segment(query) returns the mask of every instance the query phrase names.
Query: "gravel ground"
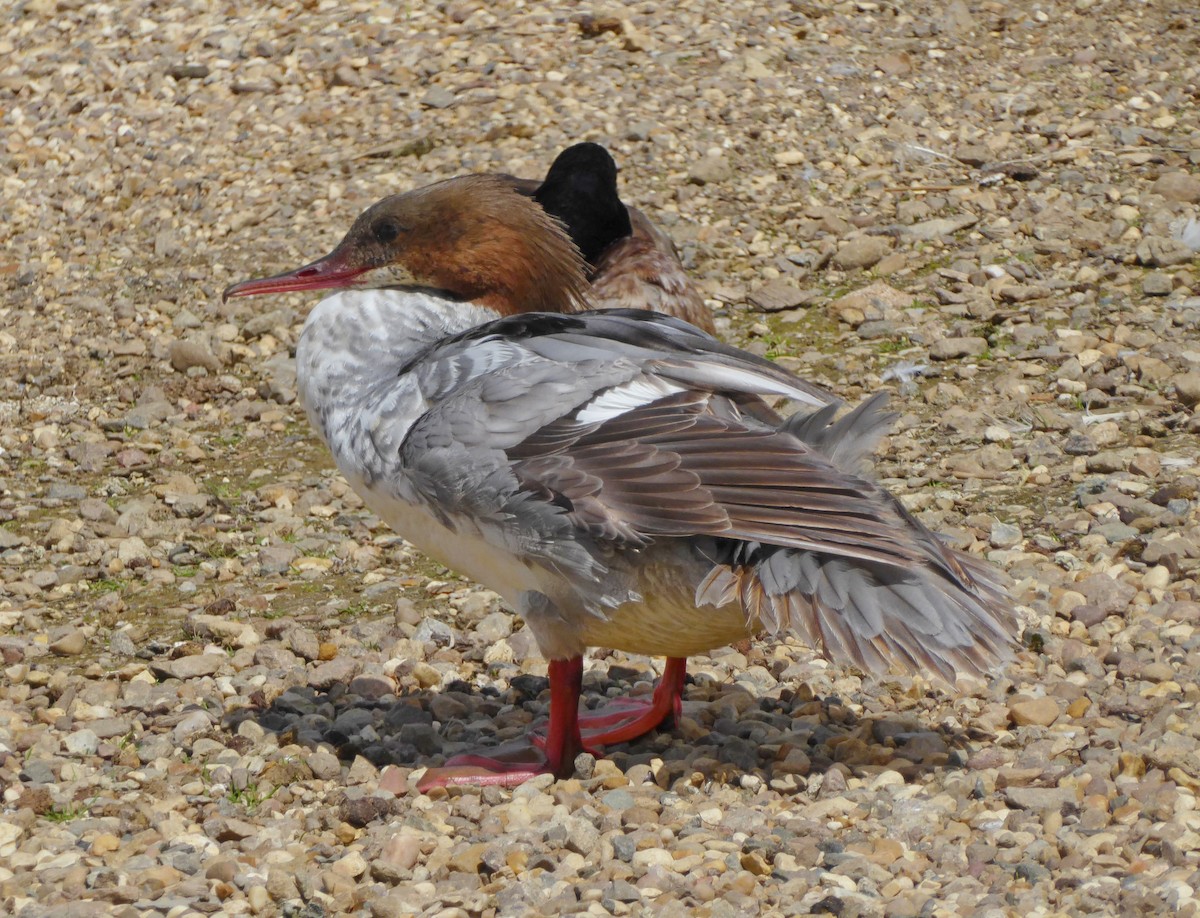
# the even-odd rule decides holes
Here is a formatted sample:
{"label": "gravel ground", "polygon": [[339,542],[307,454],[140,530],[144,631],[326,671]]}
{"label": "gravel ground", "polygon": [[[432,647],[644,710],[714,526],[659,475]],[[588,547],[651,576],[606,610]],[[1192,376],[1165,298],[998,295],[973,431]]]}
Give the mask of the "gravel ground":
{"label": "gravel ground", "polygon": [[[1200,413],[1200,14],[1187,2],[1088,0],[828,3],[728,0],[598,6],[521,2],[224,4],[26,0],[0,12],[0,179],[3,183],[0,322],[0,912],[21,916],[656,914],[902,916],[1197,915],[1200,880],[1200,585]],[[622,164],[625,191],[673,233],[728,337],[857,399],[882,387],[894,391],[905,415],[881,451],[876,472],[929,525],[1008,571],[1028,621],[1022,654],[991,682],[947,686],[829,667],[795,643],[749,645],[694,660],[680,730],[620,747],[570,780],[416,795],[414,772],[474,743],[516,735],[547,709],[545,670],[527,630],[488,593],[415,555],[361,506],[314,442],[296,402],[290,351],[311,296],[219,303],[226,283],[295,266],[325,252],[374,198],[470,170],[539,175],[560,148],[581,138],[606,142]],[[588,661],[587,695],[648,692],[660,662],[601,652]]]}

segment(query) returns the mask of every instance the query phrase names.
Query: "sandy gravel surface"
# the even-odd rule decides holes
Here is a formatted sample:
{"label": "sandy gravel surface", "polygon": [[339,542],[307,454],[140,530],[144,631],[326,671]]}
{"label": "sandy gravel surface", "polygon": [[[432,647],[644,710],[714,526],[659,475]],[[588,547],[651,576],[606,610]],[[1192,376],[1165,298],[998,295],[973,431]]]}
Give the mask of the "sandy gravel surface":
{"label": "sandy gravel surface", "polygon": [[[1200,13],[1186,2],[889,2],[487,3],[97,3],[27,0],[0,10],[0,789],[0,914],[45,915],[790,915],[890,916],[1197,915],[1200,880],[1200,618],[1198,493],[1200,415]],[[419,796],[414,773],[474,744],[517,735],[547,710],[546,669],[527,630],[488,592],[417,556],[379,523],[331,469],[297,406],[290,351],[313,296],[218,302],[228,282],[293,267],[324,253],[375,198],[471,170],[539,175],[563,146],[585,138],[608,144],[621,164],[625,192],[673,234],[727,337],[856,399],[886,387],[904,411],[875,471],[929,526],[1008,571],[1027,622],[1020,656],[993,680],[948,688],[918,677],[873,677],[823,664],[797,643],[761,643],[694,660],[680,729],[618,748],[571,780]],[[661,662],[602,652],[588,660],[588,697],[648,692]]]}

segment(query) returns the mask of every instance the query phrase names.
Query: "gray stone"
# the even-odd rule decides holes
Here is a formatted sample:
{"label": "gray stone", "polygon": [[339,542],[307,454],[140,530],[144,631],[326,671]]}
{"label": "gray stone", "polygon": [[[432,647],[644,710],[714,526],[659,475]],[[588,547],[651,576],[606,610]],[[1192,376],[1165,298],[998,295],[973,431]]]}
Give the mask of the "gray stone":
{"label": "gray stone", "polygon": [[442,86],[433,86],[421,97],[420,102],[423,106],[436,109],[445,109],[450,107],[456,103],[456,94],[451,90]]}
{"label": "gray stone", "polygon": [[512,631],[513,620],[510,614],[502,612],[495,612],[487,615],[474,627],[474,635],[484,644],[493,644],[511,635]]}
{"label": "gray stone", "polygon": [[603,897],[624,903],[640,902],[642,897],[637,887],[624,880],[613,880],[603,889]]}
{"label": "gray stone", "polygon": [[723,155],[707,155],[694,162],[688,173],[688,181],[693,184],[700,185],[716,184],[729,180],[733,172],[732,167]]}
{"label": "gray stone", "polygon": [[59,656],[75,656],[83,653],[87,646],[87,639],[82,630],[74,629],[50,643],[49,648],[51,652]]}
{"label": "gray stone", "polygon": [[1000,288],[998,295],[1002,301],[1010,303],[1021,303],[1044,298],[1050,296],[1051,292],[1048,288],[1040,285],[1016,284],[1010,284]]}
{"label": "gray stone", "polygon": [[401,726],[398,735],[401,742],[412,745],[419,754],[430,755],[439,751],[441,747],[441,740],[430,724],[410,723]]}
{"label": "gray stone", "polygon": [[293,546],[284,544],[266,546],[259,551],[258,558],[261,572],[265,574],[277,574],[286,573],[299,554]]}
{"label": "gray stone", "polygon": [[567,819],[567,836],[566,847],[570,850],[586,856],[596,850],[600,842],[600,832],[590,821],[580,814]]}
{"label": "gray stone", "polygon": [[195,367],[202,367],[214,373],[218,372],[221,367],[220,362],[208,347],[198,342],[185,340],[178,340],[171,344],[169,352],[169,362],[176,371],[183,373]]}
{"label": "gray stone", "polygon": [[842,244],[832,258],[833,266],[846,270],[865,269],[874,265],[891,252],[892,242],[884,237],[865,236],[850,240]]}
{"label": "gray stone", "polygon": [[806,305],[813,300],[813,293],[801,289],[783,278],[776,278],[749,294],[748,301],[755,308],[764,312],[775,312]]}
{"label": "gray stone", "polygon": [[1118,521],[1101,524],[1094,527],[1091,531],[1103,536],[1111,545],[1137,538],[1139,534],[1137,529]]}
{"label": "gray stone", "polygon": [[1154,267],[1168,267],[1189,262],[1195,257],[1195,253],[1184,242],[1171,238],[1156,236],[1147,236],[1137,245],[1136,254],[1139,262],[1144,265]]}
{"label": "gray stone", "polygon": [[975,225],[978,221],[978,217],[968,214],[964,214],[956,217],[937,218],[915,223],[903,228],[903,234],[909,238],[924,241],[928,241],[941,238]]}
{"label": "gray stone", "polygon": [[1023,537],[1020,527],[1009,523],[994,521],[991,527],[990,536],[990,542],[994,547],[1004,549],[1011,548],[1019,544]]}
{"label": "gray stone", "polygon": [[603,794],[602,801],[608,809],[618,812],[633,807],[635,802],[633,796],[629,791],[621,789],[616,789]]}
{"label": "gray stone", "polygon": [[364,708],[352,707],[340,713],[332,724],[332,729],[350,737],[357,736],[364,728],[372,723],[373,717],[371,711]]}
{"label": "gray stone", "polygon": [[1087,470],[1094,473],[1109,474],[1124,470],[1127,464],[1119,451],[1111,450],[1104,450],[1088,457],[1086,463]]}
{"label": "gray stone", "polygon": [[71,501],[83,500],[87,495],[87,490],[81,486],[62,482],[53,482],[47,490],[47,497],[54,500]]}
{"label": "gray stone", "polygon": [[1148,273],[1142,280],[1143,293],[1147,296],[1167,296],[1173,291],[1173,277],[1169,274],[1157,271]]}
{"label": "gray stone", "polygon": [[636,852],[636,840],[626,835],[619,835],[612,838],[611,842],[613,846],[615,856],[620,860],[627,863],[632,861],[633,856]]}
{"label": "gray stone", "polygon": [[337,757],[322,748],[313,752],[306,758],[306,762],[316,778],[324,780],[335,780],[341,776],[341,764]]}
{"label": "gray stone", "polygon": [[294,653],[305,660],[311,661],[318,660],[320,653],[320,644],[315,634],[308,629],[300,626],[288,628],[284,636],[287,647]]}
{"label": "gray stone", "polygon": [[1094,454],[1098,451],[1098,447],[1094,440],[1085,434],[1072,433],[1063,444],[1062,449],[1067,455],[1078,456],[1089,456]]}
{"label": "gray stone", "polygon": [[368,699],[375,700],[395,692],[395,685],[392,680],[385,676],[373,674],[360,674],[351,680],[349,687],[351,693]]}
{"label": "gray stone", "polygon": [[1200,202],[1200,177],[1182,172],[1171,172],[1160,176],[1151,187],[1152,192],[1161,196],[1170,202],[1191,204]]}
{"label": "gray stone", "polygon": [[182,680],[198,678],[215,674],[225,662],[226,658],[219,654],[213,653],[202,653],[183,657],[160,666],[167,671],[169,676]]}
{"label": "gray stone", "polygon": [[1200,372],[1192,371],[1175,376],[1173,380],[1177,397],[1183,403],[1189,407],[1193,407],[1200,403]]}
{"label": "gray stone", "polygon": [[210,71],[208,65],[201,63],[177,63],[170,65],[167,69],[167,74],[176,80],[202,79],[208,76]]}
{"label": "gray stone", "polygon": [[65,737],[63,741],[65,749],[72,755],[89,756],[96,754],[100,741],[98,736],[93,730],[85,728],[74,732]]}
{"label": "gray stone", "polygon": [[54,784],[58,778],[54,763],[43,759],[30,759],[21,766],[21,773],[25,781],[32,784]]}
{"label": "gray stone", "polygon": [[340,657],[318,665],[309,673],[308,684],[314,688],[321,690],[327,690],[338,684],[347,684],[356,675],[360,665],[358,661],[348,657]]}
{"label": "gray stone", "polygon": [[964,357],[977,356],[985,352],[988,348],[988,343],[985,338],[972,336],[969,337],[944,338],[934,342],[930,347],[930,358],[938,360],[960,359]]}
{"label": "gray stone", "polygon": [[193,740],[210,729],[212,725],[209,715],[205,712],[196,710],[186,714],[173,729],[172,738],[181,745],[189,744]]}
{"label": "gray stone", "polygon": [[1123,611],[1137,593],[1137,589],[1132,585],[1114,579],[1106,574],[1096,573],[1075,584],[1074,589],[1083,594],[1088,601],[1096,605],[1107,613],[1114,613]]}
{"label": "gray stone", "polygon": [[455,642],[454,631],[446,624],[434,619],[425,619],[413,634],[413,640],[420,642],[430,642],[441,647],[452,647]]}
{"label": "gray stone", "polygon": [[102,718],[89,722],[89,728],[102,740],[126,736],[132,731],[132,723],[124,718],[112,717],[110,718]]}

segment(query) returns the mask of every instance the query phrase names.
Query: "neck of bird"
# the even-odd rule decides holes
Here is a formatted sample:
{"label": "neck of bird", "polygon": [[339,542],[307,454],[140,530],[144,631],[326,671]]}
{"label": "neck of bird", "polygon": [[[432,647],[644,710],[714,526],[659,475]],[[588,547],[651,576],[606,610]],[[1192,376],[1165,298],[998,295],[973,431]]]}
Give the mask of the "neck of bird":
{"label": "neck of bird", "polygon": [[[399,409],[401,419],[422,411],[423,397],[410,369],[437,341],[499,317],[496,312],[474,303],[443,298],[435,290],[393,289],[346,290],[323,300],[309,314],[296,349],[297,390],[312,423],[336,455],[350,442],[404,435],[407,430],[371,430],[374,421]],[[410,410],[396,403],[404,398],[412,402]],[[365,427],[353,432],[350,427]]]}

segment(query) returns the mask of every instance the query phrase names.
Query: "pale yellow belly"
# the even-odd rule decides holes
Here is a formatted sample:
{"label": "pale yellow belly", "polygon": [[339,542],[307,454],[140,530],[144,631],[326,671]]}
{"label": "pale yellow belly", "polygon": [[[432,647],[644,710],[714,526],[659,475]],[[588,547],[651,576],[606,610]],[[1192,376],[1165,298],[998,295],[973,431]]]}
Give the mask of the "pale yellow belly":
{"label": "pale yellow belly", "polygon": [[695,591],[690,587],[642,582],[644,602],[626,604],[610,612],[606,620],[592,618],[582,623],[584,642],[589,646],[611,648],[644,655],[684,657],[702,653],[742,640],[752,634],[746,623],[745,615],[739,604],[730,604],[720,608],[709,606],[697,607],[691,599]]}
{"label": "pale yellow belly", "polygon": [[[697,608],[692,600],[696,589],[682,565],[669,552],[666,558],[648,559],[633,575],[643,600],[605,611],[604,617],[582,611],[528,620],[544,654],[555,658],[580,653],[585,647],[601,647],[645,655],[683,657],[702,653],[736,642],[750,635],[741,606],[735,603],[719,609],[709,606]],[[353,482],[368,504],[396,531],[426,555],[491,588],[515,604],[522,593],[535,590],[561,596],[554,575],[527,564],[475,533],[449,529],[421,508],[378,493]],[[566,601],[561,608],[568,610],[574,603]]]}

